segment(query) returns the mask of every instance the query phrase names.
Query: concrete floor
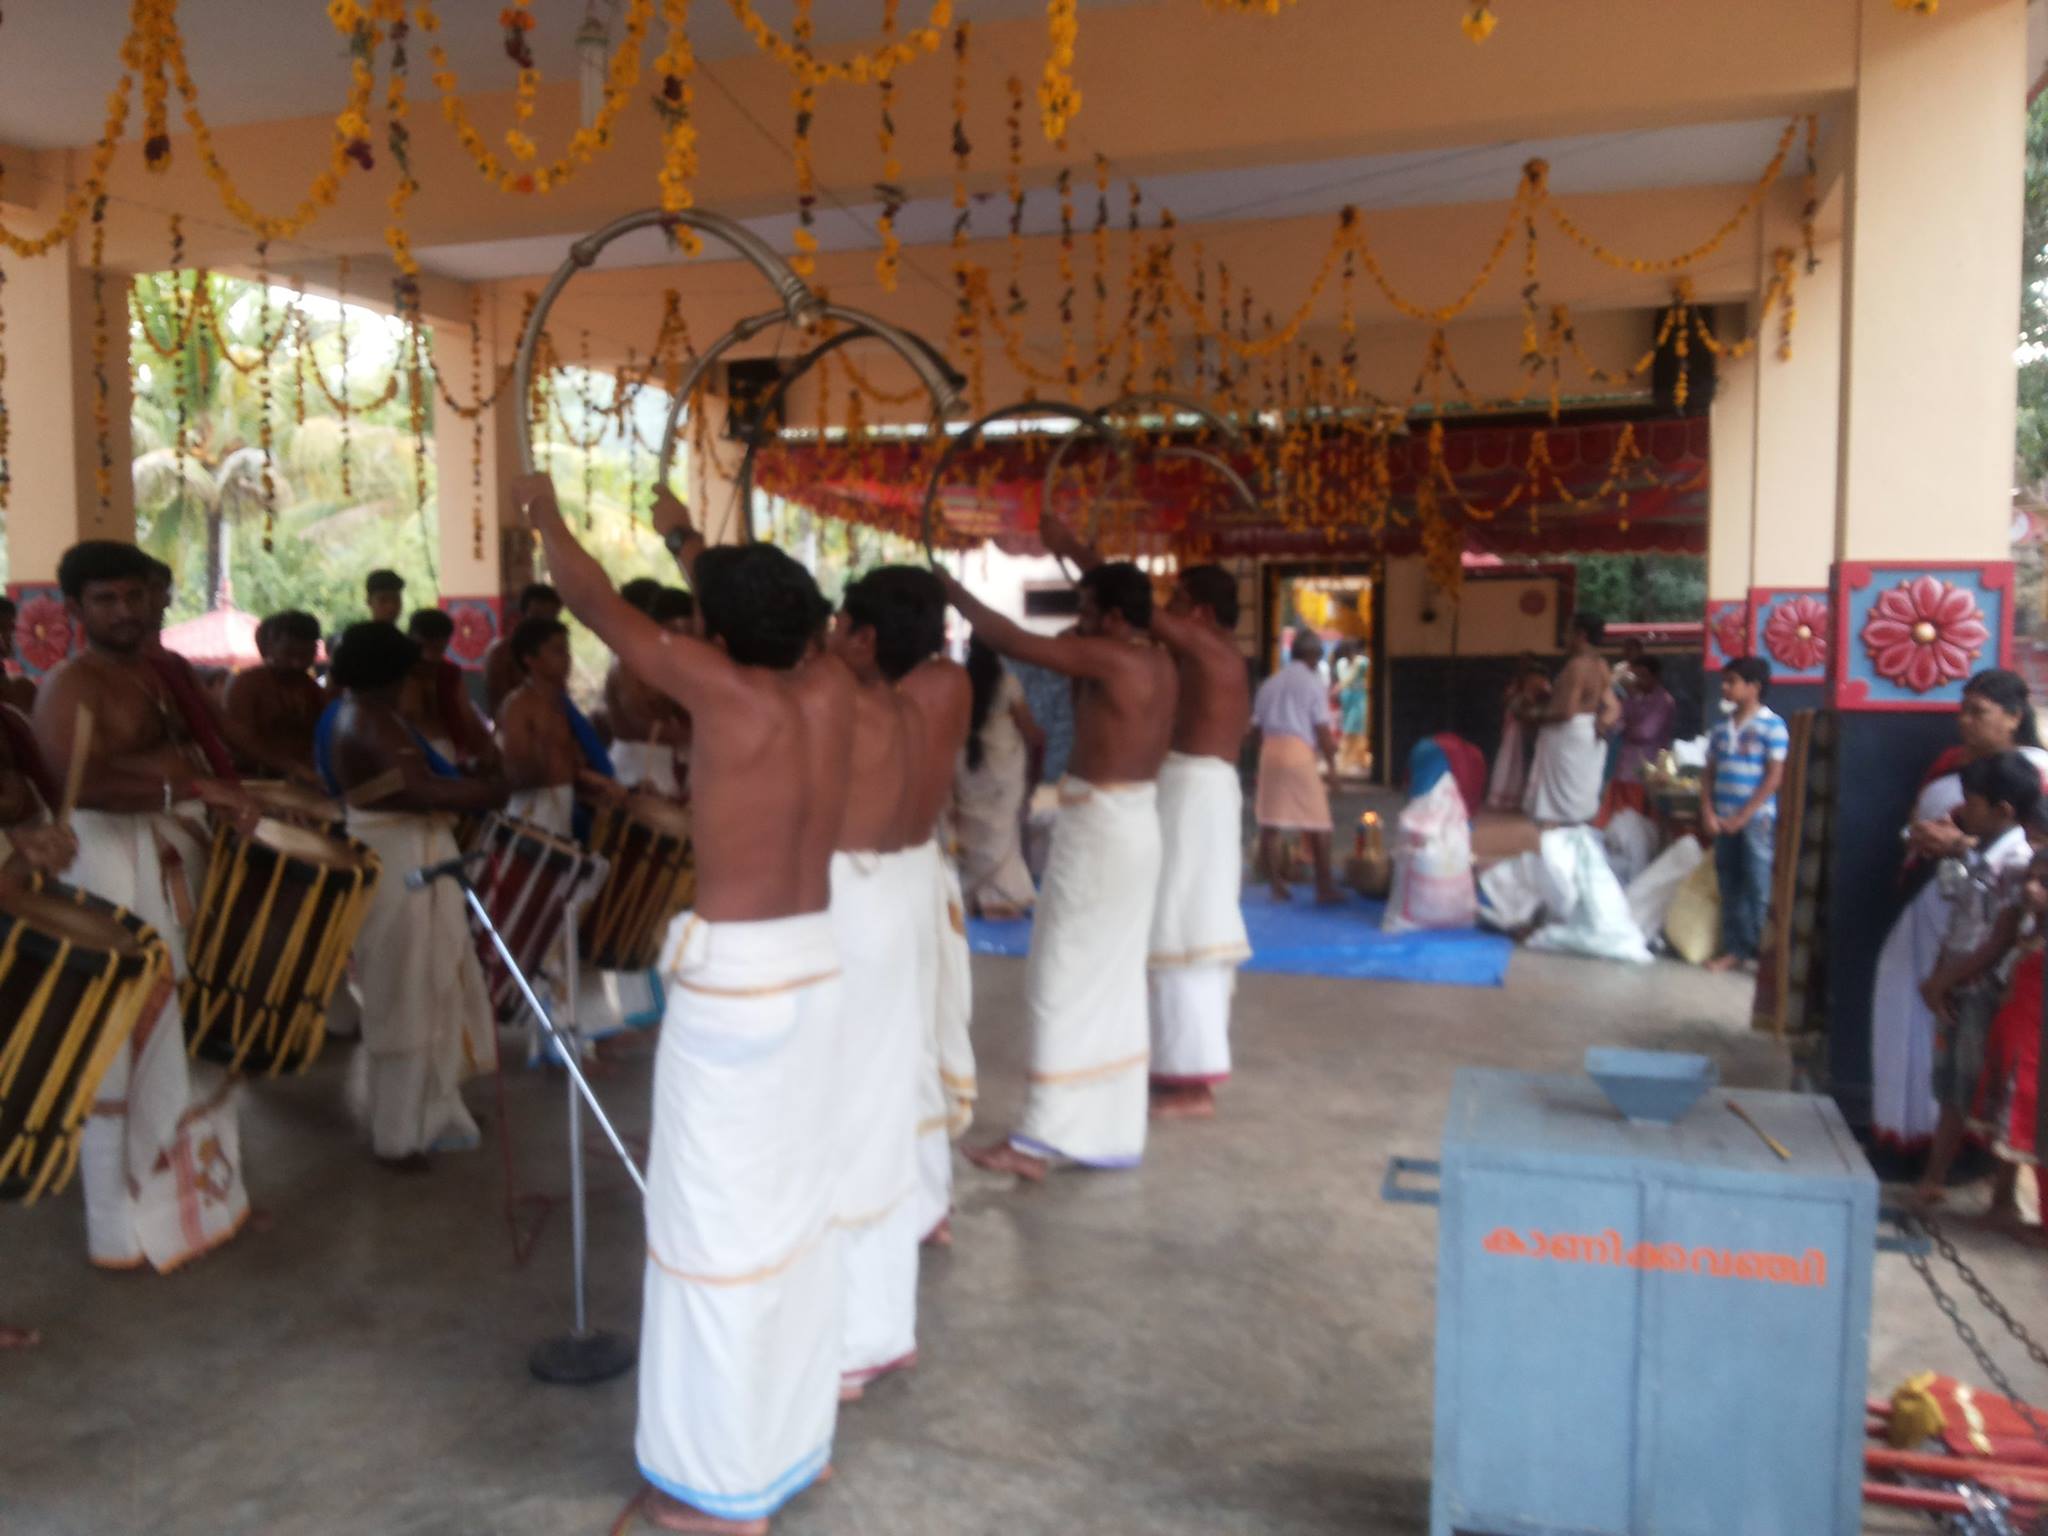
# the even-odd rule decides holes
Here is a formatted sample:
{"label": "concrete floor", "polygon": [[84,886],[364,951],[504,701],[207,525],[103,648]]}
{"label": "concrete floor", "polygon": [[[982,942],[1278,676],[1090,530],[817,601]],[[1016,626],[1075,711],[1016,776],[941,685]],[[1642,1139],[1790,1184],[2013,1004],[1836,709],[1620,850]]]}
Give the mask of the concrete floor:
{"label": "concrete floor", "polygon": [[[1745,1030],[1745,985],[1668,964],[1639,969],[1521,953],[1503,991],[1469,991],[1277,976],[1247,976],[1240,987],[1239,1070],[1219,1122],[1160,1127],[1141,1172],[1061,1176],[1031,1191],[964,1169],[955,1249],[925,1266],[921,1369],[880,1386],[841,1419],[836,1482],[801,1498],[777,1525],[786,1536],[924,1536],[1233,1533],[1290,1536],[1425,1529],[1429,1477],[1434,1219],[1426,1208],[1382,1205],[1376,1190],[1389,1154],[1432,1152],[1454,1069],[1467,1063],[1570,1070],[1590,1042],[1706,1049],[1735,1085],[1782,1086],[1785,1069],[1772,1043]],[[1,1214],[0,1317],[42,1327],[42,1348],[0,1359],[0,1530],[12,1536],[327,1536],[603,1536],[634,1491],[632,1377],[588,1390],[536,1385],[524,1370],[528,1346],[566,1323],[568,1223],[558,1214],[526,1268],[511,1264],[496,1143],[409,1180],[373,1168],[339,1108],[342,1047],[304,1080],[257,1086],[244,1101],[250,1187],[277,1223],[174,1277],[99,1274],[84,1265],[79,1197]],[[1879,1259],[1872,1384],[1882,1390],[1919,1368],[1974,1372],[1903,1259]],[[600,1162],[591,1245],[596,1320],[631,1330],[639,1301],[641,1236],[631,1191]],[[1021,1098],[1021,962],[976,962],[986,1130],[1007,1125]],[[559,1188],[559,1086],[525,1074],[511,1081],[511,1119],[526,1168]],[[2004,1239],[1970,1234],[1968,1253],[2002,1294],[2043,1325],[2041,1258]],[[600,1085],[629,1127],[643,1128],[650,1058],[640,1054]]]}

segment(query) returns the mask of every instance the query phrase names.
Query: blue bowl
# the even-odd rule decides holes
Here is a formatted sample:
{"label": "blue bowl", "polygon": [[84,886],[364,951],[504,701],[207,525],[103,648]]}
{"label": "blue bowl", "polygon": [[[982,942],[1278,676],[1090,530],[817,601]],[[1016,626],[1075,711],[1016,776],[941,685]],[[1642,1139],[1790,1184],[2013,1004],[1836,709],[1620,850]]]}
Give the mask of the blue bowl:
{"label": "blue bowl", "polygon": [[1683,1117],[1719,1079],[1714,1061],[1700,1054],[1594,1047],[1587,1051],[1583,1066],[1618,1112],[1632,1122],[1666,1124]]}

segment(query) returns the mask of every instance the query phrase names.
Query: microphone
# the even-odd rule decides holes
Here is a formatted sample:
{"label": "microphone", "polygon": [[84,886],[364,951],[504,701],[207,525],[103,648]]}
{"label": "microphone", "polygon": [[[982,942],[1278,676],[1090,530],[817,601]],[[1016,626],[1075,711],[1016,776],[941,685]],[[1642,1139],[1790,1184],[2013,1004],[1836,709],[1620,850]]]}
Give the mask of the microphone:
{"label": "microphone", "polygon": [[482,861],[488,857],[487,850],[475,850],[452,859],[415,869],[404,876],[407,890],[420,890],[439,880],[451,877],[461,879],[470,864]]}

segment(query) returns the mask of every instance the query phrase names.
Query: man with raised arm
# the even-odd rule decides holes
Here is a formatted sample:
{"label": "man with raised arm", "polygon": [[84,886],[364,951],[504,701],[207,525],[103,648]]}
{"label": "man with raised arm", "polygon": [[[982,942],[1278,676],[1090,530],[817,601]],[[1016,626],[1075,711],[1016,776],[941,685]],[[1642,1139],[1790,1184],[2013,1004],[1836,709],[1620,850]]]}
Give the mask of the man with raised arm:
{"label": "man with raised arm", "polygon": [[[69,615],[87,644],[48,674],[37,700],[34,721],[37,744],[55,782],[65,783],[76,754],[85,757],[77,812],[72,819],[80,850],[68,876],[73,883],[136,914],[161,934],[182,977],[187,931],[206,868],[204,809],[209,804],[253,821],[253,806],[197,749],[190,720],[149,653],[157,609],[151,590],[157,562],[132,544],[89,540],[66,551],[57,571]],[[90,1258],[100,1267],[173,1269],[231,1238],[247,1217],[232,1080],[217,1068],[187,1060],[178,1004],[168,995],[158,1015],[142,1020],[103,1078],[79,1146]],[[79,735],[83,711],[92,715],[89,741]]]}
{"label": "man with raised arm", "polygon": [[1171,743],[1177,680],[1172,659],[1149,637],[1153,598],[1148,578],[1136,565],[1122,562],[1099,565],[1081,578],[1079,624],[1074,632],[1054,637],[1038,636],[985,607],[948,573],[939,573],[950,597],[986,643],[1004,655],[1076,678],[1076,739],[1034,921],[1026,983],[1032,1034],[1030,1089],[1023,1123],[1011,1137],[966,1154],[977,1165],[1039,1181],[1055,1159],[1095,1168],[1130,1168],[1142,1160],[1147,1118],[1146,960],[1161,857],[1156,780]]}
{"label": "man with raised arm", "polygon": [[656,525],[669,528],[695,586],[705,639],[671,633],[625,601],[562,521],[548,477],[529,474],[515,483],[568,608],[642,678],[687,708],[698,727],[692,775],[696,808],[697,906],[674,923],[662,955],[669,1001],[657,1059],[647,1201],[648,1240],[639,1379],[638,1464],[652,1487],[646,1513],[662,1528],[687,1532],[763,1532],[772,1513],[819,1478],[829,1464],[841,1376],[840,1277],[832,1236],[836,1188],[833,1125],[840,1017],[840,959],[829,913],[832,857],[845,821],[855,705],[855,679],[843,661],[815,650],[827,610],[808,572],[768,545],[705,549],[673,495],[657,492]]}
{"label": "man with raised arm", "polygon": [[881,660],[906,706],[911,727],[911,779],[905,809],[904,839],[909,858],[920,868],[923,916],[918,926],[919,997],[923,1024],[923,1053],[917,1076],[917,1228],[925,1241],[944,1247],[951,1242],[952,1145],[971,1125],[977,1090],[975,1061],[969,1033],[972,999],[971,969],[958,871],[937,835],[938,823],[951,798],[955,768],[969,730],[973,705],[972,688],[965,669],[944,655],[946,590],[931,570],[898,566],[870,573],[868,583],[884,583],[893,605],[904,611],[904,642]]}
{"label": "man with raised arm", "polygon": [[408,890],[407,874],[457,857],[453,820],[461,813],[494,809],[506,800],[503,780],[462,778],[424,742],[400,711],[401,695],[419,660],[419,646],[391,624],[372,621],[350,626],[333,655],[332,678],[342,697],[323,715],[316,743],[316,761],[329,792],[345,800],[348,832],[377,852],[383,868],[359,937],[353,981],[360,1009],[362,1045],[351,1058],[348,1100],[369,1131],[374,1157],[393,1172],[424,1172],[432,1152],[472,1149],[480,1134],[460,1095],[461,1083],[496,1063],[495,1019],[460,887],[448,881]]}
{"label": "man with raised arm", "polygon": [[876,1378],[915,1365],[918,1250],[914,1113],[917,1065],[922,1057],[917,928],[923,913],[915,863],[904,853],[911,770],[909,711],[891,685],[915,645],[916,614],[894,598],[888,573],[874,573],[848,586],[828,647],[857,681],[852,747],[843,771],[849,786],[846,813],[831,865],[831,914],[842,962],[842,1010],[834,1140],[843,1285],[841,1401],[853,1401]]}
{"label": "man with raised arm", "polygon": [[[1250,688],[1245,660],[1235,638],[1239,607],[1236,577],[1213,563],[1180,571],[1168,607],[1152,617],[1151,631],[1173,654],[1178,680],[1173,747],[1158,777],[1163,860],[1149,943],[1152,1114],[1162,1117],[1202,1117],[1214,1114],[1214,1088],[1231,1074],[1229,1028],[1236,969],[1251,953],[1240,902],[1242,871],[1242,789],[1236,762],[1250,723]],[[1091,570],[1100,557],[1062,525],[1051,521],[1043,528],[1047,548]]]}

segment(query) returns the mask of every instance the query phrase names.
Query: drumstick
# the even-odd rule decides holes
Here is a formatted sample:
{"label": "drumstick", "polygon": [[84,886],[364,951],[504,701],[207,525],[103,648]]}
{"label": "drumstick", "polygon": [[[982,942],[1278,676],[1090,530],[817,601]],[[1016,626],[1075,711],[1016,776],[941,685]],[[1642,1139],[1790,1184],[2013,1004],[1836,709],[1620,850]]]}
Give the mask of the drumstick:
{"label": "drumstick", "polygon": [[402,790],[406,781],[403,768],[395,767],[351,789],[344,797],[347,805],[360,808],[366,808]]}
{"label": "drumstick", "polygon": [[68,826],[82,788],[82,780],[89,756],[94,724],[93,712],[89,706],[81,703],[76,714],[72,747],[68,763],[61,804],[57,811],[56,820],[59,826]]}

